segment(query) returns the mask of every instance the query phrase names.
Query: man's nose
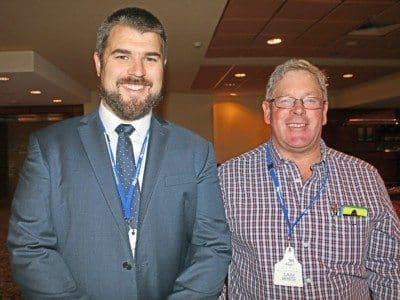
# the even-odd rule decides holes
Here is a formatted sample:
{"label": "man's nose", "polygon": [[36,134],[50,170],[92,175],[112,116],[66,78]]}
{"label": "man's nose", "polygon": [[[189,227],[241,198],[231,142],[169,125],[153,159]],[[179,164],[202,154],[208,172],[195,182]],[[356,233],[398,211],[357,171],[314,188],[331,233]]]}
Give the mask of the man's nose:
{"label": "man's nose", "polygon": [[128,70],[128,74],[137,77],[144,77],[146,72],[145,71],[144,63],[143,63],[142,59],[136,58],[131,60]]}
{"label": "man's nose", "polygon": [[296,99],[292,108],[292,111],[298,114],[300,114],[304,113],[305,109],[304,106],[302,99]]}

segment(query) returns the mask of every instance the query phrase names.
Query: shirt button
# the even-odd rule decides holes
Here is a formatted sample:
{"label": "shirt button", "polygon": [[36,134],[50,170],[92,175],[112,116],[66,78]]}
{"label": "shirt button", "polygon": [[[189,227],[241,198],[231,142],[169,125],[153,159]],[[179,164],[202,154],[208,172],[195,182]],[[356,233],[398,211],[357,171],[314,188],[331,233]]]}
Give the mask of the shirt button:
{"label": "shirt button", "polygon": [[310,243],[308,242],[303,242],[303,246],[304,248],[308,248]]}
{"label": "shirt button", "polygon": [[311,284],[312,284],[313,280],[310,278],[306,278],[306,283]]}
{"label": "shirt button", "polygon": [[132,269],[132,265],[127,262],[123,262],[122,267],[127,270],[131,270]]}

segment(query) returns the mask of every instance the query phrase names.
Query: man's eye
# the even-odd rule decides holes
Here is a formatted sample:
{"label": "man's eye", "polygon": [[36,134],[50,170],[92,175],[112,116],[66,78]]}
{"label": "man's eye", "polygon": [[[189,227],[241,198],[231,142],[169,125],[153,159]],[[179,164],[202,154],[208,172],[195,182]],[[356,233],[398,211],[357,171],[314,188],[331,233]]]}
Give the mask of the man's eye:
{"label": "man's eye", "polygon": [[129,58],[125,55],[119,55],[115,57],[118,59],[125,60],[126,60]]}
{"label": "man's eye", "polygon": [[294,100],[290,97],[283,97],[278,99],[279,103],[285,104],[290,103],[294,102],[292,101]]}
{"label": "man's eye", "polygon": [[146,60],[150,62],[155,62],[159,59],[156,57],[146,57]]}
{"label": "man's eye", "polygon": [[303,99],[303,103],[314,104],[318,102],[318,99],[316,98],[310,97],[305,98]]}

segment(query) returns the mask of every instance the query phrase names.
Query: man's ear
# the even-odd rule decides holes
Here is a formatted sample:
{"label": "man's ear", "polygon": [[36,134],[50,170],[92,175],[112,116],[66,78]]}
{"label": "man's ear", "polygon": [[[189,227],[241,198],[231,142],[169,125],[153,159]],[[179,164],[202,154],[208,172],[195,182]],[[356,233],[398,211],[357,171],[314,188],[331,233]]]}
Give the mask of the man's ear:
{"label": "man's ear", "polygon": [[100,77],[101,71],[101,60],[98,53],[96,52],[95,51],[93,57],[96,69],[97,76]]}
{"label": "man's ear", "polygon": [[323,111],[322,110],[323,114],[323,120],[322,125],[326,125],[327,123],[327,116],[328,108],[329,104],[328,106],[328,102],[327,100],[324,104]]}
{"label": "man's ear", "polygon": [[265,99],[262,103],[262,106],[264,114],[263,113],[264,118],[264,122],[268,125],[270,125],[271,121],[270,117],[271,115],[271,111],[270,102],[266,100]]}

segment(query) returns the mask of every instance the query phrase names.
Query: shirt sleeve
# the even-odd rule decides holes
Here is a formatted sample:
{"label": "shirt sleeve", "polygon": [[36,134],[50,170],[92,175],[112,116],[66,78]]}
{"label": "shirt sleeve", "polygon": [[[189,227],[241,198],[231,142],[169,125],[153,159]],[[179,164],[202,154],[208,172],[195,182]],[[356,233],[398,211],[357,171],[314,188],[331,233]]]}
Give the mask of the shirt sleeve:
{"label": "shirt sleeve", "polygon": [[400,299],[400,222],[391,203],[384,184],[379,175],[377,175],[378,179],[378,183],[382,195],[381,200],[384,210],[383,216],[374,224],[372,231],[367,255],[366,266],[369,271],[368,282],[372,295],[373,299]]}

